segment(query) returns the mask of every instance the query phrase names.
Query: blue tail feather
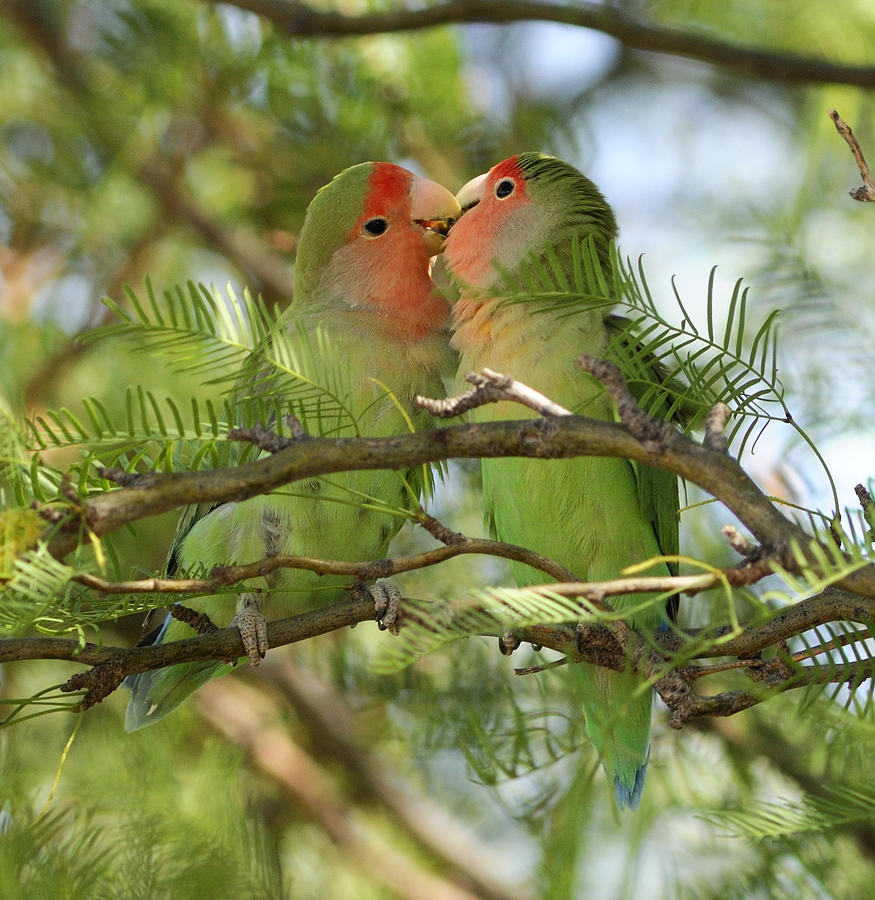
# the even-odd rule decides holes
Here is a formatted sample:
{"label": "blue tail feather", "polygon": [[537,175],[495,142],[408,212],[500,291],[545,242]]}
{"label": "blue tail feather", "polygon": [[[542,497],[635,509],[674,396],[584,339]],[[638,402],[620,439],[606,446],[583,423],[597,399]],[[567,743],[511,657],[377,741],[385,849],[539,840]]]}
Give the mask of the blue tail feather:
{"label": "blue tail feather", "polygon": [[[126,709],[125,720],[125,730],[131,732],[155,723],[172,711],[187,697],[210,679],[231,671],[234,666],[218,661],[205,661],[178,664],[129,676],[122,683],[132,693]],[[173,618],[169,614],[161,628],[149,643],[154,645],[162,642]]]}
{"label": "blue tail feather", "polygon": [[621,780],[619,776],[615,776],[614,782],[615,798],[620,809],[628,808],[634,811],[638,808],[644,789],[647,767],[647,763],[636,770],[633,783],[631,785]]}

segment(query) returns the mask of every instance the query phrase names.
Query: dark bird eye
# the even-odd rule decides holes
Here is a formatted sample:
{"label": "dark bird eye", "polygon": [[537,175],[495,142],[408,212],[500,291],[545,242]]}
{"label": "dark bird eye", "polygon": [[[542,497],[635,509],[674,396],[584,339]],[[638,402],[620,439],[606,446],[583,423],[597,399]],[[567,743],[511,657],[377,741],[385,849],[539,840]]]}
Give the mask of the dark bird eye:
{"label": "dark bird eye", "polygon": [[499,199],[503,199],[511,195],[514,191],[516,184],[514,180],[510,178],[504,178],[496,184],[494,192],[496,197]]}
{"label": "dark bird eye", "polygon": [[374,236],[378,236],[384,233],[388,227],[387,221],[384,218],[376,217],[365,222],[362,229],[369,235]]}

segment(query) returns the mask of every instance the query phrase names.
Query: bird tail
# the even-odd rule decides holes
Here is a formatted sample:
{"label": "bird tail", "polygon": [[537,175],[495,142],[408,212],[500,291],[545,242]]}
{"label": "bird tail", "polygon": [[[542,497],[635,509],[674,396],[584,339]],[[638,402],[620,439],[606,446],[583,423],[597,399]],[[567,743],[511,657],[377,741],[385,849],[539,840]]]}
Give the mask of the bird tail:
{"label": "bird tail", "polygon": [[[208,680],[231,671],[233,667],[228,663],[205,661],[179,664],[130,676],[124,680],[123,685],[132,692],[125,714],[125,728],[128,733],[153,724],[163,718]],[[158,644],[171,639],[167,634],[173,618],[169,614],[163,625],[149,644]]]}
{"label": "bird tail", "polygon": [[652,690],[635,696],[641,685],[640,677],[586,664],[571,667],[580,671],[579,682],[582,688],[581,698],[586,718],[587,730],[594,747],[599,753],[608,776],[612,779],[617,803],[620,808],[637,809],[644,789],[649,750],[650,725],[652,710]]}

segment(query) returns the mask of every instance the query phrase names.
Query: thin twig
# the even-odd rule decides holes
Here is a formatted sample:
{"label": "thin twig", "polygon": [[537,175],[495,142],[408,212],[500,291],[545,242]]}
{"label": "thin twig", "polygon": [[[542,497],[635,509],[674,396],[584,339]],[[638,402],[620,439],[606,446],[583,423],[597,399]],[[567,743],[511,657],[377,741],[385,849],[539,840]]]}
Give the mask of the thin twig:
{"label": "thin twig", "polygon": [[806,660],[813,659],[817,656],[831,651],[841,647],[872,640],[874,634],[867,628],[863,627],[849,632],[837,635],[833,639],[792,654],[790,658],[794,662],[802,662]]}
{"label": "thin twig", "polygon": [[320,575],[334,575],[347,576],[352,580],[367,582],[436,565],[461,555],[489,555],[524,563],[564,582],[575,582],[574,574],[543,555],[519,546],[489,539],[469,538],[459,534],[451,544],[408,556],[356,562],[290,555],[270,556],[248,564],[215,567],[206,578],[184,578],[172,579],[152,577],[144,579],[121,581],[111,581],[89,573],[78,573],[71,580],[104,594],[212,594],[223,588],[279,570],[288,568],[310,571]]}
{"label": "thin twig", "polygon": [[861,484],[857,484],[854,489],[860,503],[864,520],[869,527],[868,539],[871,543],[875,543],[875,502],[871,494],[865,486]]}
{"label": "thin twig", "polygon": [[206,613],[195,611],[179,603],[175,603],[170,606],[170,615],[175,619],[188,625],[196,632],[200,635],[212,633],[219,630]]}
{"label": "thin twig", "polygon": [[702,444],[712,449],[725,453],[728,449],[728,444],[725,434],[725,428],[730,416],[730,409],[724,402],[717,402],[709,412],[705,420],[705,432]]}
{"label": "thin twig", "polygon": [[415,521],[419,525],[437,540],[446,545],[454,545],[466,543],[469,539],[462,533],[453,531],[437,519],[426,512],[421,506],[415,516]]}
{"label": "thin twig", "polygon": [[837,110],[833,109],[828,113],[833,121],[838,132],[848,144],[854,157],[863,181],[863,185],[848,192],[853,199],[863,202],[875,202],[875,185],[861,148],[849,125],[841,118]]}
{"label": "thin twig", "polygon": [[528,667],[518,667],[514,668],[514,674],[521,676],[536,674],[555,668],[561,667],[569,664],[569,661],[566,657],[558,660],[554,660],[546,663]]}
{"label": "thin twig", "polygon": [[450,418],[487,404],[508,401],[516,402],[544,416],[570,416],[571,412],[539,392],[507,375],[485,368],[478,372],[468,372],[464,379],[475,386],[456,397],[436,399],[415,395],[414,404],[427,410],[439,418]]}
{"label": "thin twig", "polygon": [[616,407],[621,422],[642,445],[652,452],[661,454],[676,431],[668,422],[649,415],[639,406],[634,396],[630,391],[619,367],[612,362],[588,355],[583,355],[576,360],[580,368],[601,382]]}
{"label": "thin twig", "polygon": [[[250,443],[259,449],[269,453],[275,453],[293,446],[302,438],[301,434],[290,437],[281,436],[261,423],[256,423],[252,428],[236,427],[229,429],[227,436],[228,440]],[[304,437],[308,437],[305,432]]]}
{"label": "thin twig", "polygon": [[683,672],[684,677],[689,680],[696,680],[716,674],[728,671],[733,671],[745,668],[757,668],[763,666],[763,660],[759,659],[745,659],[736,659],[722,663],[707,665],[697,665],[684,667]]}
{"label": "thin twig", "polygon": [[727,525],[721,529],[727,540],[731,548],[746,559],[753,559],[759,557],[761,551],[759,547],[744,536],[740,532],[735,526]]}

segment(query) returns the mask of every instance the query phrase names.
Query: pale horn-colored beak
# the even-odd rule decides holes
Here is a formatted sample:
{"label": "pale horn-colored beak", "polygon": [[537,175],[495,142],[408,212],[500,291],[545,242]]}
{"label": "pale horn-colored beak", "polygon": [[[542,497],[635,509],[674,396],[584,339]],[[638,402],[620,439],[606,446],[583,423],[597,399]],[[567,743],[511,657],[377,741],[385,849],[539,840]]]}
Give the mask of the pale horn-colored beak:
{"label": "pale horn-colored beak", "polygon": [[439,253],[442,249],[444,240],[451,226],[460,217],[461,209],[456,199],[444,186],[425,178],[415,175],[411,188],[411,220],[424,229],[423,239],[431,255]]}
{"label": "pale horn-colored beak", "polygon": [[462,187],[456,194],[456,199],[461,209],[463,214],[470,209],[478,204],[482,199],[486,181],[489,173],[487,172],[473,178]]}

